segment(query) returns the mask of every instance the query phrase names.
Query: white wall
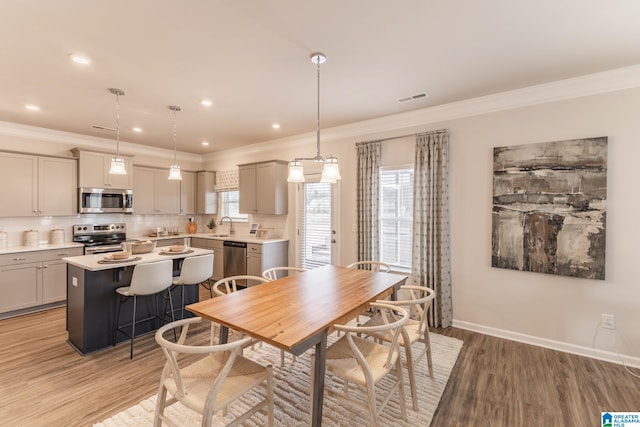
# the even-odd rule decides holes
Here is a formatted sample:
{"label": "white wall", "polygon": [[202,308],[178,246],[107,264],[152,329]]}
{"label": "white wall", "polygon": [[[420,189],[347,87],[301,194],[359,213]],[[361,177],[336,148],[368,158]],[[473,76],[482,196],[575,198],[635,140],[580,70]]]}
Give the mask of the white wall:
{"label": "white wall", "polygon": [[[640,121],[636,120],[640,107],[640,88],[625,91],[578,98],[453,121],[445,125],[451,130],[452,197],[451,202],[454,317],[460,326],[475,326],[479,330],[500,334],[500,330],[537,337],[568,344],[595,348],[638,357],[640,353],[640,289],[635,268],[640,258],[637,249],[640,232],[636,225],[639,207],[636,187],[640,179],[640,172],[635,160],[640,157]],[[606,239],[606,280],[600,281],[491,268],[492,147],[598,136],[608,136],[608,165]],[[616,331],[608,331],[599,327],[602,312],[616,315]]]}

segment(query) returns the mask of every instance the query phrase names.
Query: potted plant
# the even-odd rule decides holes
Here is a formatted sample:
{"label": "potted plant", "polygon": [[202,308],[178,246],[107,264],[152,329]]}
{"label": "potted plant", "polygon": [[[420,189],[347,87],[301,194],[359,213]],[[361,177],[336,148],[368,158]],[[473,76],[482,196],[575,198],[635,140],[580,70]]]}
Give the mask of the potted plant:
{"label": "potted plant", "polygon": [[211,218],[207,224],[206,225],[206,226],[211,234],[212,233],[214,232],[216,227],[216,223],[215,218]]}

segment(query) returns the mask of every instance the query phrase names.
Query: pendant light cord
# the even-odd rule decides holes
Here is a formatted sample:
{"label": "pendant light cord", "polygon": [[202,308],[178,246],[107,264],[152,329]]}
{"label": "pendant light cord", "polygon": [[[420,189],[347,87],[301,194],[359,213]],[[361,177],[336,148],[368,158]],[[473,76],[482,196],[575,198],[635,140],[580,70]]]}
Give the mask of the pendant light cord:
{"label": "pendant light cord", "polygon": [[174,127],[173,131],[174,151],[174,164],[176,164],[176,159],[177,157],[176,152],[177,148],[176,137],[177,133],[176,122],[176,111],[174,108],[173,113],[173,123]]}
{"label": "pendant light cord", "polygon": [[321,56],[317,55],[317,159],[319,160],[321,159],[320,150],[320,61],[320,57]]}
{"label": "pendant light cord", "polygon": [[119,96],[119,92],[116,92],[116,139],[117,143],[116,158],[119,158]]}

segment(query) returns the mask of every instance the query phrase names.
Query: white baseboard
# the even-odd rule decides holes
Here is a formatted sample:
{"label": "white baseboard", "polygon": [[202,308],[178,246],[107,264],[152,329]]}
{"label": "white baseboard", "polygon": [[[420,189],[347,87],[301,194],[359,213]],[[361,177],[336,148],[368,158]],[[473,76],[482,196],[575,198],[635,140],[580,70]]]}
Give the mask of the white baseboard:
{"label": "white baseboard", "polygon": [[514,341],[569,353],[613,363],[621,365],[625,364],[629,367],[640,368],[640,358],[627,355],[621,355],[617,353],[567,343],[534,336],[519,333],[458,320],[452,320],[452,326],[457,328],[506,339]]}

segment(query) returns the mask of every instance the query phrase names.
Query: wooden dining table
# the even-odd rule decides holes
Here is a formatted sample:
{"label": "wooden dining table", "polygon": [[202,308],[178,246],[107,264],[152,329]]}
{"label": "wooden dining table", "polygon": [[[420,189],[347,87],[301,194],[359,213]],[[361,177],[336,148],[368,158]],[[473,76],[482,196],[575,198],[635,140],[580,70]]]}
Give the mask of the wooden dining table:
{"label": "wooden dining table", "polygon": [[298,356],[315,345],[315,359],[311,426],[321,426],[322,416],[327,338],[333,330],[333,325],[347,323],[368,308],[370,302],[395,295],[395,291],[406,281],[408,276],[327,265],[260,285],[249,287],[241,291],[202,301],[185,307],[198,316],[208,319],[221,325],[221,342],[225,342],[230,328]]}

